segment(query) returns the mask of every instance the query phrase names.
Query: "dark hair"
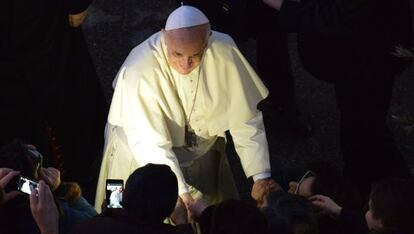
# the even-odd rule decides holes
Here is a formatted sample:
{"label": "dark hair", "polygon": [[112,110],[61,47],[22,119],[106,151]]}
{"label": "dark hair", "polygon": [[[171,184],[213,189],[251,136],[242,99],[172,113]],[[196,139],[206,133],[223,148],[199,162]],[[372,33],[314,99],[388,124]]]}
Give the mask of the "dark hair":
{"label": "dark hair", "polygon": [[[25,233],[29,230],[34,232],[38,232],[38,228],[31,214],[29,200],[29,196],[18,196],[2,205],[0,212],[0,225],[2,230],[11,230],[11,233]],[[26,146],[21,140],[15,140],[5,144],[0,147],[0,167],[6,167],[15,170],[20,171],[20,174],[33,180],[37,180],[36,164],[33,160],[31,155]],[[9,182],[5,189],[6,193],[8,191],[16,190],[18,177],[16,177]]]}
{"label": "dark hair", "polygon": [[371,209],[374,217],[381,220],[385,228],[394,228],[406,232],[414,232],[414,224],[413,220],[414,214],[414,204],[413,200],[414,196],[414,184],[413,180],[393,178],[388,178],[377,183],[372,187],[370,196],[371,204]]}
{"label": "dark hair", "polygon": [[138,218],[139,222],[156,223],[161,222],[172,213],[178,198],[178,185],[176,177],[168,165],[147,164],[146,166],[136,169],[128,178],[123,194],[123,199],[122,203],[125,209],[130,214]]}
{"label": "dark hair", "polygon": [[200,224],[201,233],[206,234],[227,234],[231,233],[244,234],[263,234],[267,233],[267,223],[264,216],[255,206],[239,200],[230,199],[209,207],[203,212],[199,222]]}
{"label": "dark hair", "polygon": [[0,149],[0,167],[10,168],[19,172],[24,176],[37,181],[37,166],[33,159],[31,154],[28,150],[27,146],[20,140],[17,139],[9,143],[2,145]]}
{"label": "dark hair", "polygon": [[294,234],[297,229],[301,228],[301,233],[317,233],[317,224],[316,219],[312,205],[310,201],[303,197],[297,195],[286,193],[283,191],[277,191],[270,193],[267,199],[268,204],[264,209],[263,207],[263,212],[267,219],[268,223],[269,233],[288,234]]}

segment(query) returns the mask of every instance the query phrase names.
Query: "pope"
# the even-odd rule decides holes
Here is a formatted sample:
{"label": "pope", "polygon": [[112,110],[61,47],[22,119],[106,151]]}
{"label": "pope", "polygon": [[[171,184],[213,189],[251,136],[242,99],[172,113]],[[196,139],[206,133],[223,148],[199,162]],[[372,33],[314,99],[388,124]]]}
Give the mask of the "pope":
{"label": "pope", "polygon": [[195,199],[202,199],[209,204],[214,204],[226,199],[239,197],[225,153],[225,132],[229,131],[247,177],[252,177],[257,187],[271,187],[275,182],[270,179],[271,173],[268,147],[262,114],[257,108],[257,104],[268,95],[268,91],[252,68],[240,52],[231,37],[225,34],[210,30],[209,20],[201,11],[193,7],[184,5],[173,11],[168,17],[165,28],[153,35],[133,49],[120,69],[114,82],[115,91],[113,96],[105,134],[106,142],[97,190],[95,206],[99,211],[104,198],[106,179],[126,179],[137,168],[149,163],[169,165],[177,177],[180,197],[187,204]]}

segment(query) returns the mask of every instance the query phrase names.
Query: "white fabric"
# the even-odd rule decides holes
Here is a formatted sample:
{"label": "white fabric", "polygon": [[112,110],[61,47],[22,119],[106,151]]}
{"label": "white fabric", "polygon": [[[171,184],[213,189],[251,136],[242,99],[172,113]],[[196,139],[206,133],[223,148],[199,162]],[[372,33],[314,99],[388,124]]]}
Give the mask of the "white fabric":
{"label": "white fabric", "polygon": [[[198,92],[190,124],[195,131],[200,141],[200,146],[193,149],[184,147],[184,125],[193,101],[191,91],[195,91],[194,83],[195,73],[193,72],[186,76],[180,76],[167,64],[166,50],[161,34],[157,33],[133,49],[121,68],[114,82],[116,85],[108,118],[108,124],[115,126],[117,130],[107,132],[106,143],[115,134],[118,141],[110,146],[106,145],[98,186],[97,199],[106,178],[125,179],[136,168],[150,163],[165,164],[170,166],[178,178],[180,195],[189,190],[180,167],[184,166],[209,151],[218,136],[224,136],[225,130],[230,130],[245,173],[248,177],[262,173],[270,173],[269,154],[262,116],[256,107],[258,102],[268,95],[268,91],[239,51],[231,38],[225,34],[213,32],[199,68],[200,72]],[[112,154],[115,148],[122,148],[119,153]],[[180,150],[178,155],[174,152],[173,147]],[[131,159],[122,155],[132,155]],[[116,174],[118,178],[112,176]]]}
{"label": "white fabric", "polygon": [[271,177],[271,173],[265,172],[267,173],[261,173],[254,175],[253,176],[253,181],[256,181],[260,179],[266,179]]}
{"label": "white fabric", "polygon": [[169,16],[166,22],[165,29],[166,30],[172,30],[182,28],[186,28],[190,27],[209,23],[208,19],[201,11],[196,8],[191,6],[184,5],[174,10]]}

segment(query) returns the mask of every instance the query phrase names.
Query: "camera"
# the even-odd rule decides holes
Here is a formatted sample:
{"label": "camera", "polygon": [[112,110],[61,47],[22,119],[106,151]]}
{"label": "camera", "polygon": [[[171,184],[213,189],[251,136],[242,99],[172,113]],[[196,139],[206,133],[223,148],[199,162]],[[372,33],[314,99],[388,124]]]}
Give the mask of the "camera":
{"label": "camera", "polygon": [[18,184],[17,189],[18,190],[22,192],[30,195],[31,193],[34,189],[38,189],[38,183],[25,177],[21,176],[20,176],[18,180]]}
{"label": "camera", "polygon": [[107,208],[122,208],[122,202],[123,184],[123,180],[113,179],[107,179],[106,182],[106,202]]}

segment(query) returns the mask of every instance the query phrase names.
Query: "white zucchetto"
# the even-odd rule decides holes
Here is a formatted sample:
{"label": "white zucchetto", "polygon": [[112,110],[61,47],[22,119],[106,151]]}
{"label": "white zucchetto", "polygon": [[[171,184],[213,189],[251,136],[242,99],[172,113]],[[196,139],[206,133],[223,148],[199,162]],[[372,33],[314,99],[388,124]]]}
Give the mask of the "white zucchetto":
{"label": "white zucchetto", "polygon": [[166,22],[165,29],[166,30],[171,30],[190,27],[204,24],[209,23],[209,21],[207,17],[201,11],[194,7],[186,5],[183,5],[173,11],[169,16]]}

